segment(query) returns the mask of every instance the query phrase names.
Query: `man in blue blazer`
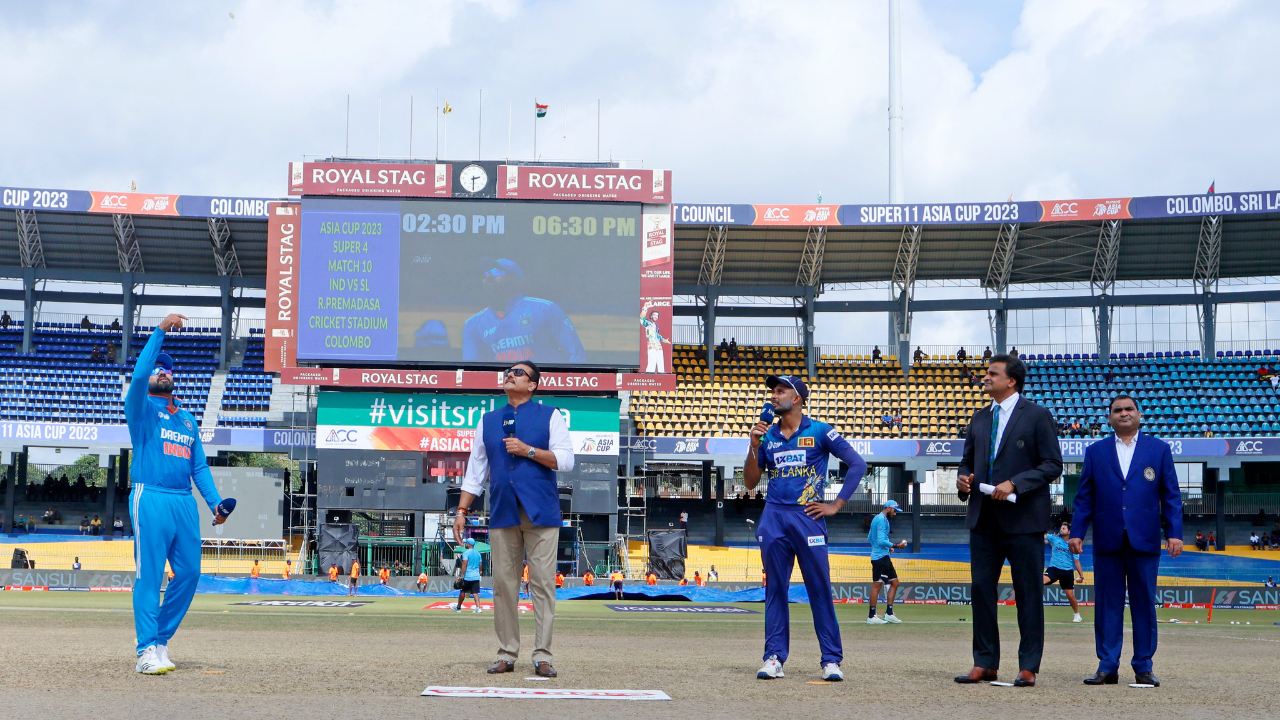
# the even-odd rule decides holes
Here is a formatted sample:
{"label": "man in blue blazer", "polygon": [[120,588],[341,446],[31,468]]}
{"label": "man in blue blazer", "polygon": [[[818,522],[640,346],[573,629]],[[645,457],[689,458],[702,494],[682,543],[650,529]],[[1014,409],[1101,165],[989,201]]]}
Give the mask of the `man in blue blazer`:
{"label": "man in blue blazer", "polygon": [[1116,684],[1123,637],[1123,613],[1127,587],[1133,630],[1133,666],[1138,684],[1161,685],[1153,671],[1153,656],[1157,646],[1157,619],[1154,606],[1163,526],[1171,559],[1182,553],[1182,502],[1170,446],[1161,440],[1140,433],[1141,413],[1134,398],[1123,394],[1112,399],[1108,419],[1116,435],[1091,445],[1086,452],[1075,503],[1070,545],[1072,552],[1082,553],[1083,538],[1091,522],[1094,526],[1095,638],[1099,667],[1095,675],[1083,680],[1086,685]]}

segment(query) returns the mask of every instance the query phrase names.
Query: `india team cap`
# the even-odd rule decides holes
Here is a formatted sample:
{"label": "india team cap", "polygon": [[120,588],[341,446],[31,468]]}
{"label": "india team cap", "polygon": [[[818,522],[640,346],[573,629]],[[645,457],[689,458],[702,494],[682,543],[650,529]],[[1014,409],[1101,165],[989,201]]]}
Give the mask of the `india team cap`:
{"label": "india team cap", "polygon": [[765,383],[768,388],[772,390],[780,384],[790,388],[797,392],[807,402],[809,395],[807,386],[802,379],[796,376],[786,375],[781,376],[775,375],[771,375],[766,378]]}
{"label": "india team cap", "polygon": [[891,499],[885,501],[884,506],[886,508],[891,508],[897,510],[901,510],[899,503],[896,501]]}
{"label": "india team cap", "polygon": [[476,539],[469,537],[464,540],[464,544],[470,546],[474,546],[476,543]]}
{"label": "india team cap", "polygon": [[156,367],[162,367],[171,373],[174,365],[172,357],[166,353],[161,353],[157,356],[156,363]]}
{"label": "india team cap", "polygon": [[526,279],[520,266],[513,261],[505,258],[483,258],[483,262],[487,275],[498,277],[504,276],[510,274],[522,280]]}

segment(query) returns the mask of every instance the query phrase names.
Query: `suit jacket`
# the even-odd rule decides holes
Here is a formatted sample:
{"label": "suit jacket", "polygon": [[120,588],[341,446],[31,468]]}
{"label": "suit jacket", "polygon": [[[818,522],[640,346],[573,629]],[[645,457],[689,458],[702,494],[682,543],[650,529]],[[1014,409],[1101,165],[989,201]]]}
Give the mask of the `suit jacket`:
{"label": "suit jacket", "polygon": [[1090,524],[1094,523],[1093,550],[1100,555],[1121,550],[1126,531],[1131,547],[1140,552],[1158,555],[1161,551],[1161,527],[1166,524],[1168,537],[1181,539],[1183,530],[1181,497],[1170,446],[1159,439],[1140,433],[1128,473],[1122,476],[1114,435],[1094,443],[1087,448],[1073,511],[1072,538],[1083,538]]}
{"label": "suit jacket", "polygon": [[[988,461],[993,414],[990,404],[974,413],[966,432],[963,458],[958,471],[961,475],[974,474],[971,493],[958,492],[960,500],[968,502],[966,528],[975,529],[984,503],[992,503],[996,523],[1005,533],[1044,533],[1050,524],[1050,484],[1061,475],[1063,465],[1054,419],[1049,410],[1021,396],[1009,418],[989,476]],[[978,483],[998,484],[1006,480],[1012,481],[1018,496],[1017,503],[993,500],[978,490]]]}

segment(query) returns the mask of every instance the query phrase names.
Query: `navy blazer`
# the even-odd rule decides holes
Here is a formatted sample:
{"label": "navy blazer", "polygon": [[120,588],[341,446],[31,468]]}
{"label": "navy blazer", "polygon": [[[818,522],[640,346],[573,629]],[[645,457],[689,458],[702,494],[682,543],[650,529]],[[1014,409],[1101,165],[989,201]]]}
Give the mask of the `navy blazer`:
{"label": "navy blazer", "polygon": [[1095,554],[1107,554],[1121,550],[1126,531],[1131,546],[1139,552],[1153,554],[1161,553],[1162,517],[1167,529],[1167,537],[1181,540],[1183,531],[1181,495],[1170,447],[1163,441],[1140,432],[1128,475],[1122,476],[1114,436],[1094,443],[1087,448],[1078,490],[1075,498],[1071,538],[1083,538],[1090,524],[1094,525],[1093,547]]}

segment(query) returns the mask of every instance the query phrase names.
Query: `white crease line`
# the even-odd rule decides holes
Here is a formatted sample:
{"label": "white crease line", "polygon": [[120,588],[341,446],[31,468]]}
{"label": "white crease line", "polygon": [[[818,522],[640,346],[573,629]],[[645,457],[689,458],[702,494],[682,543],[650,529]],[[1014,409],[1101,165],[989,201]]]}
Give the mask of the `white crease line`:
{"label": "white crease line", "polygon": [[1224,639],[1229,639],[1253,641],[1258,641],[1280,643],[1280,640],[1264,638],[1251,638],[1231,636],[1211,635],[1196,635],[1192,633],[1160,633],[1163,634],[1176,635],[1192,637],[1208,637]]}

